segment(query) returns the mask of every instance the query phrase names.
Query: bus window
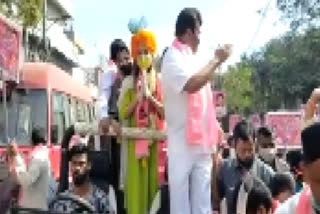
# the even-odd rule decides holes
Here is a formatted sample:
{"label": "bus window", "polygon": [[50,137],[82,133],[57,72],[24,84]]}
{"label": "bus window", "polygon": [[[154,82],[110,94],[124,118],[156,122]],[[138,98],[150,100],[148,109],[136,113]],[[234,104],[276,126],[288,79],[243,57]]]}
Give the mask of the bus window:
{"label": "bus window", "polygon": [[60,93],[54,92],[53,97],[53,108],[52,135],[52,139],[51,139],[53,144],[57,144],[61,142],[66,126],[65,122],[67,121],[65,119],[63,97]]}
{"label": "bus window", "polygon": [[70,112],[70,120],[71,124],[75,124],[75,123],[77,120],[77,115],[76,104],[75,100],[71,97],[70,99],[69,97]]}
{"label": "bus window", "polygon": [[31,124],[31,110],[30,105],[26,104],[19,104],[18,106],[18,110],[17,129],[17,133],[15,139],[15,140],[21,144],[25,145],[30,143],[31,141],[31,129],[32,131]]}
{"label": "bus window", "polygon": [[[9,138],[14,140],[20,145],[31,145],[31,130],[34,128],[39,128],[45,131],[45,139],[47,139],[48,109],[48,99],[46,90],[40,89],[32,89],[26,90],[18,89],[13,92],[11,101],[9,99],[7,104],[8,116],[8,130]],[[0,145],[4,142],[5,135],[4,130],[4,124],[3,105],[1,97],[0,99]]]}
{"label": "bus window", "polygon": [[92,109],[90,104],[87,104],[87,109],[89,117],[89,122],[92,123],[93,121]]}
{"label": "bus window", "polygon": [[77,101],[77,121],[81,122],[85,122],[86,121],[85,119],[85,115],[83,105],[80,101]]}
{"label": "bus window", "polygon": [[71,124],[71,115],[70,108],[69,99],[66,95],[62,95],[63,103],[64,112],[65,122],[65,127],[69,127]]}
{"label": "bus window", "polygon": [[88,104],[84,104],[83,106],[85,111],[85,119],[87,120],[85,120],[87,123],[88,124],[91,122],[90,117],[90,109]]}

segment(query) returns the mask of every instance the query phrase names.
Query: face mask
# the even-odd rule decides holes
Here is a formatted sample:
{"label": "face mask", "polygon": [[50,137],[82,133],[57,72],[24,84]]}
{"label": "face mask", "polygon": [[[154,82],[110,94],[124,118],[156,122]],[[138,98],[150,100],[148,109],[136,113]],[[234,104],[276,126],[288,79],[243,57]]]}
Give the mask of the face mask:
{"label": "face mask", "polygon": [[137,63],[141,70],[147,70],[152,64],[152,56],[149,54],[141,54],[143,55],[139,55],[137,59]]}
{"label": "face mask", "polygon": [[131,74],[132,70],[132,63],[130,63],[120,66],[120,68],[119,68],[123,76],[127,76]]}
{"label": "face mask", "polygon": [[73,182],[75,186],[80,186],[87,182],[89,178],[89,174],[90,173],[86,172],[82,174],[73,175]]}
{"label": "face mask", "polygon": [[273,148],[260,148],[259,151],[259,156],[265,161],[270,163],[271,162],[275,159],[276,153],[275,149]]}
{"label": "face mask", "polygon": [[253,164],[254,158],[244,159],[246,160],[240,160],[238,157],[238,161],[240,165],[246,169],[249,169],[247,170],[251,169],[251,168]]}

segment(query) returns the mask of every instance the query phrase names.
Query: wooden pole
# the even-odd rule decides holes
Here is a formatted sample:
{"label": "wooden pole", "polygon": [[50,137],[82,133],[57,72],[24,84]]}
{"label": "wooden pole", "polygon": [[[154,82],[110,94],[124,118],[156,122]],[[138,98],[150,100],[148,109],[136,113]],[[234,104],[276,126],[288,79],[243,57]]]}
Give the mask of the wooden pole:
{"label": "wooden pole", "polygon": [[[164,140],[167,138],[166,133],[165,131],[161,131],[154,129],[146,128],[126,127],[121,127],[120,129],[120,133],[115,133],[115,131],[111,130],[105,135],[112,136],[117,136],[117,135],[122,138],[129,139],[137,139]],[[75,126],[75,132],[78,134],[83,134],[98,135],[100,134],[98,126],[98,124],[93,124],[89,125],[84,123],[76,123]]]}

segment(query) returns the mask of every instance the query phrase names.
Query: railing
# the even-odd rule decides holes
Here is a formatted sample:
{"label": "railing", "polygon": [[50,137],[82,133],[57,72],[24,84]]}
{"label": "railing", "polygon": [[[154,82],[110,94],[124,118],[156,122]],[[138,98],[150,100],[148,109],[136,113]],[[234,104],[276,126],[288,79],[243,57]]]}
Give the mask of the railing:
{"label": "railing", "polygon": [[[120,132],[119,137],[127,139],[146,139],[161,140],[165,140],[167,137],[166,132],[164,131],[157,130],[148,128],[144,128],[126,127],[121,127],[121,131]],[[97,122],[90,125],[83,123],[76,123],[75,126],[75,132],[79,134],[79,133],[95,135],[99,134],[99,130]],[[113,136],[117,136],[115,132],[111,130],[107,135]]]}

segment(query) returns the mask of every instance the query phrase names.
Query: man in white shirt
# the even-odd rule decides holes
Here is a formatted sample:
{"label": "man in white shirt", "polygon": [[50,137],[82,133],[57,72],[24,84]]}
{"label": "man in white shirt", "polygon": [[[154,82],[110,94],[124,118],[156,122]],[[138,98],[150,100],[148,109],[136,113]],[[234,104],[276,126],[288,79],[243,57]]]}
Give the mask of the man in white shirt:
{"label": "man in white shirt", "polygon": [[33,147],[31,152],[29,155],[30,160],[27,166],[16,144],[9,144],[7,149],[7,153],[9,160],[9,165],[11,169],[11,174],[18,182],[21,185],[22,195],[21,199],[19,201],[19,205],[24,208],[35,208],[44,210],[48,210],[48,201],[50,180],[52,174],[50,161],[49,156],[49,151],[45,145],[44,146],[45,140],[45,131],[42,129],[34,129],[32,133],[32,139]]}
{"label": "man in white shirt", "polygon": [[125,43],[119,39],[115,39],[112,43],[110,47],[110,60],[107,65],[101,76],[99,84],[98,114],[98,118],[100,122],[100,128],[106,132],[108,132],[111,120],[116,120],[118,119],[116,102],[117,98],[117,87],[120,87],[122,78],[127,75],[131,74],[132,68],[131,60],[129,50]]}
{"label": "man in white shirt", "polygon": [[[176,40],[172,46],[168,49],[163,58],[161,69],[164,98],[165,114],[168,132],[169,179],[170,193],[170,213],[179,214],[208,214],[212,212],[210,196],[211,192],[210,188],[211,184],[211,173],[212,163],[211,156],[213,148],[197,145],[188,145],[186,136],[188,119],[187,114],[188,96],[192,93],[200,93],[209,83],[215,71],[229,56],[231,52],[231,46],[226,46],[217,50],[212,60],[205,66],[199,65],[196,54],[199,43],[200,27],[202,23],[200,12],[194,8],[186,8],[182,10],[177,19],[176,26]],[[208,108],[202,112],[203,124],[210,115],[207,114]],[[208,101],[204,99],[202,104],[206,105]],[[182,47],[181,49],[175,47],[175,44]]]}
{"label": "man in white shirt", "polygon": [[[120,126],[118,122],[118,112],[117,103],[119,95],[119,90],[121,86],[122,79],[126,76],[131,74],[132,70],[132,65],[129,50],[125,43],[121,39],[116,39],[111,43],[110,50],[110,60],[106,69],[101,75],[99,86],[98,113],[99,124],[101,133],[104,134],[108,133],[111,125],[113,129],[116,133]],[[120,161],[121,145],[117,141],[116,137],[112,137],[111,140],[111,165],[113,174],[111,182],[116,192],[117,196],[117,200],[119,213],[122,213],[121,209],[123,206],[123,195],[119,188],[120,165]]]}

